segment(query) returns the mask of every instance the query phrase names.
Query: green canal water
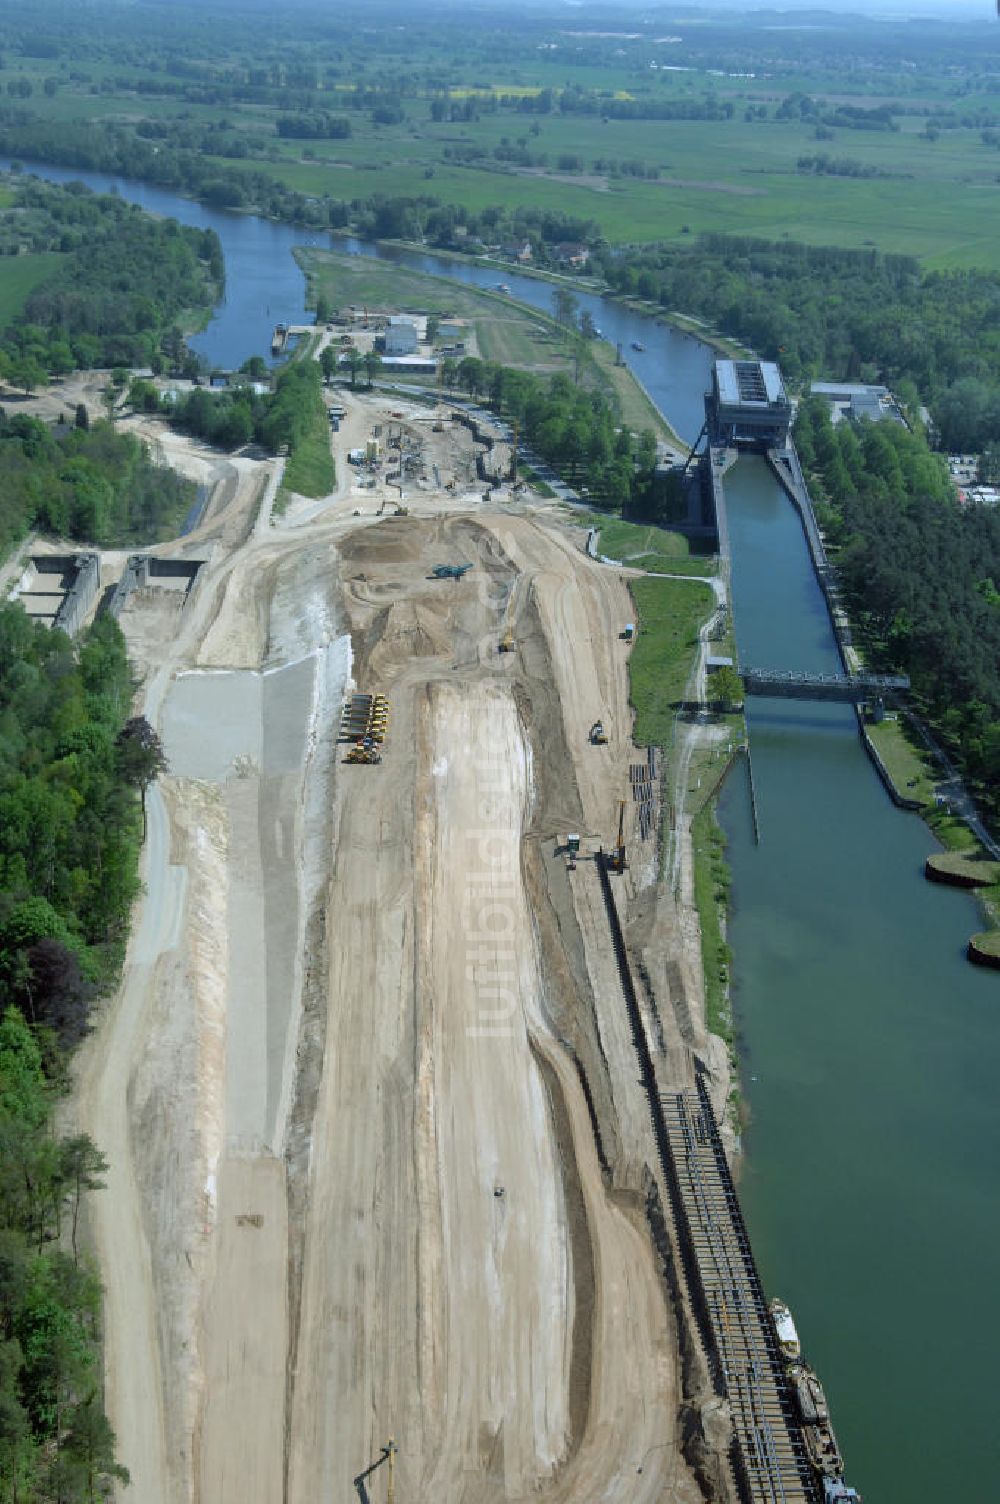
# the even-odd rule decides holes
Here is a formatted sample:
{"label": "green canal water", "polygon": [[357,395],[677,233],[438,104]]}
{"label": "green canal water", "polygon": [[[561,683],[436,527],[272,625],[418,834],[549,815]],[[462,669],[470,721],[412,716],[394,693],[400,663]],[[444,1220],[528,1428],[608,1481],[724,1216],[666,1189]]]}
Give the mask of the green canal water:
{"label": "green canal water", "polygon": [[[750,702],[749,726],[761,829],[761,845],[754,845],[745,780],[733,778],[719,808],[733,873],[734,1002],[750,1121],[740,1193],[765,1289],[789,1301],[807,1356],[824,1380],[849,1480],[870,1504],[896,1504],[921,1499],[987,1504],[1000,1498],[1000,1437],[996,1377],[1000,1338],[1000,1100],[1000,979],[968,965],[963,948],[979,917],[971,898],[926,883],[921,867],[934,842],[922,822],[892,806],[860,744],[850,708],[762,700]],[[761,459],[746,458],[726,478],[737,636],[745,665],[821,671],[840,670],[825,604],[814,578],[798,516]]]}

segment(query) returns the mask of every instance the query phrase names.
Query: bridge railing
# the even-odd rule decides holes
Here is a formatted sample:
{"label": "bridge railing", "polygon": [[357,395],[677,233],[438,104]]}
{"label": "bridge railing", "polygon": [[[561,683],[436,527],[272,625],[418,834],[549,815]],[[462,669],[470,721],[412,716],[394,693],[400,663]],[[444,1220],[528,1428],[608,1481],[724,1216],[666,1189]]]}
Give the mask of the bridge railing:
{"label": "bridge railing", "polygon": [[891,698],[905,692],[911,686],[908,677],[867,673],[845,675],[819,674],[779,670],[769,670],[746,666],[740,670],[746,694],[751,695],[839,701],[850,703],[876,698]]}

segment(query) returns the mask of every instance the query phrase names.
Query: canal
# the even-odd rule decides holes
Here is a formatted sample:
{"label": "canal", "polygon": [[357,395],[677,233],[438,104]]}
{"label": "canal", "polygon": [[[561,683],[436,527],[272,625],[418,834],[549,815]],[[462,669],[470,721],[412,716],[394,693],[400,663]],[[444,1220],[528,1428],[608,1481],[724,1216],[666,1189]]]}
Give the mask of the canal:
{"label": "canal", "polygon": [[[733,978],[745,1094],[750,1113],[741,1191],[764,1285],[792,1305],[807,1353],[826,1385],[850,1478],[871,1504],[927,1498],[989,1504],[1000,1475],[1000,1444],[993,1385],[1000,1319],[994,1284],[1000,1240],[1000,1120],[995,1079],[1000,1058],[1000,994],[995,977],[967,965],[963,948],[978,919],[971,899],[926,883],[921,866],[934,841],[919,820],[892,807],[861,748],[850,709],[756,701],[748,712],[763,840],[754,846],[744,782],[734,776],[720,806],[733,870]],[[552,287],[544,281],[428,255],[378,248],[210,209],[155,188],[93,174],[39,167],[42,176],[113,190],[155,212],[218,231],[226,258],[226,297],[206,330],[190,342],[214,364],[229,368],[268,348],[273,322],[305,319],[303,279],[290,253],[296,245],[328,244],[355,254],[385,254],[415,269],[490,288],[502,278],[515,298],[549,312]],[[736,621],[742,660],[764,667],[837,671],[834,639],[796,514],[761,460],[746,459],[726,477]],[[601,297],[582,293],[580,303],[633,367],[676,430],[691,442],[700,428],[712,354],[702,343]]]}
{"label": "canal", "polygon": [[[978,913],[968,896],[927,883],[921,869],[934,843],[922,821],[892,806],[860,744],[851,708],[751,700],[747,710],[762,837],[755,847],[744,782],[737,777],[726,788],[720,809],[734,879],[730,935],[744,1090],[751,1113],[740,1193],[765,1286],[791,1304],[806,1352],[825,1383],[849,1478],[871,1504],[920,1498],[991,1499],[1000,1462],[991,1378],[1000,1329],[994,1286],[1000,1231],[997,1167],[1000,1151],[995,1075],[1000,1052],[1000,993],[995,975],[970,966],[963,954]],[[826,606],[812,571],[799,518],[762,458],[745,458],[726,477],[736,631],[745,663],[821,672],[841,671]]]}

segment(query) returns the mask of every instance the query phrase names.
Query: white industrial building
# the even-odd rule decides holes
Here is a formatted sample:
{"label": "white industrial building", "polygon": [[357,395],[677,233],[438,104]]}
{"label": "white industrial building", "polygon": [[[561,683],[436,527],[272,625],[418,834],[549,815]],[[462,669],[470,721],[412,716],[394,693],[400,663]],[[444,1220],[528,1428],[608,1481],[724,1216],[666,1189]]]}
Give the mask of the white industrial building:
{"label": "white industrial building", "polygon": [[410,319],[402,316],[394,315],[387,320],[384,336],[384,349],[386,355],[409,355],[416,352],[418,343],[418,332],[415,323]]}

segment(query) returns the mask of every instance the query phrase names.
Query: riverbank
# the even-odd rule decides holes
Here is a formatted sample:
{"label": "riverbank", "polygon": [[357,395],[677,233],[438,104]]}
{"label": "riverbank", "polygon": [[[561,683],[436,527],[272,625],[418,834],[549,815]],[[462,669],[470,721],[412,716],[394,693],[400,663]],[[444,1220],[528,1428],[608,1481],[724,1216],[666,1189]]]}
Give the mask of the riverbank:
{"label": "riverbank", "polygon": [[[753,353],[749,348],[709,327],[703,320],[676,310],[665,310],[660,304],[632,295],[621,293],[601,278],[585,275],[561,273],[545,268],[538,268],[452,250],[434,248],[430,253],[434,258],[477,267],[501,277],[506,273],[567,287],[578,292],[588,293],[637,313],[662,325],[668,325],[706,345],[718,354],[728,358],[753,358]],[[375,244],[417,255],[428,255],[428,247],[421,243],[396,240],[379,240]],[[343,237],[349,239],[351,232],[343,231]]]}
{"label": "riverbank", "polygon": [[[321,297],[332,307],[386,307],[461,318],[469,325],[463,354],[546,376],[561,368],[575,379],[589,379],[615,401],[623,423],[637,433],[646,427],[678,454],[687,455],[687,447],[657,405],[636,372],[617,358],[613,345],[599,336],[586,340],[551,313],[494,288],[463,285],[447,278],[388,261],[306,246],[293,252],[306,278],[306,301],[314,308]],[[447,259],[484,268],[493,264],[451,253]],[[567,278],[551,278],[552,282],[573,282]],[[399,248],[400,242],[377,242]]]}

